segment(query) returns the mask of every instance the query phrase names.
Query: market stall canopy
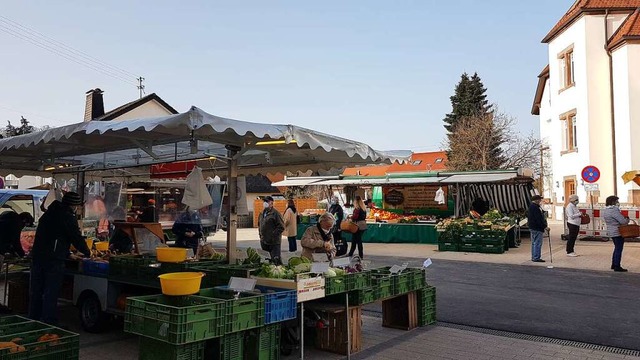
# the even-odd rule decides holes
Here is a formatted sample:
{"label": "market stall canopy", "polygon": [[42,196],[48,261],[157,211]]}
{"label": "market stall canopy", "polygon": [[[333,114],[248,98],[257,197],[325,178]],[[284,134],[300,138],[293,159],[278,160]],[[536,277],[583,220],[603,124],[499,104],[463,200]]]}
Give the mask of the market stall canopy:
{"label": "market stall canopy", "polygon": [[314,184],[325,180],[329,180],[338,179],[338,176],[328,176],[326,177],[303,177],[285,178],[284,180],[272,183],[271,185],[275,187],[293,187],[295,186],[302,187],[310,185],[314,185]]}
{"label": "market stall canopy", "polygon": [[93,121],[74,124],[0,140],[0,172],[4,174],[30,175],[80,171],[98,171],[148,166],[154,164],[178,161],[199,160],[197,165],[204,169],[216,171],[226,169],[226,158],[230,146],[237,150],[238,171],[239,175],[274,173],[290,171],[325,170],[361,164],[403,162],[408,160],[409,152],[400,156],[396,153],[387,153],[374,150],[366,144],[292,125],[264,124],[234,120],[211,115],[193,106],[188,112],[163,117],[113,121]]}
{"label": "market stall canopy", "polygon": [[351,185],[358,186],[373,185],[371,186],[392,185],[408,185],[431,184],[437,183],[446,178],[433,176],[435,177],[402,178],[357,178],[329,180],[322,180],[311,185],[326,186],[330,185],[335,186],[347,186]]}

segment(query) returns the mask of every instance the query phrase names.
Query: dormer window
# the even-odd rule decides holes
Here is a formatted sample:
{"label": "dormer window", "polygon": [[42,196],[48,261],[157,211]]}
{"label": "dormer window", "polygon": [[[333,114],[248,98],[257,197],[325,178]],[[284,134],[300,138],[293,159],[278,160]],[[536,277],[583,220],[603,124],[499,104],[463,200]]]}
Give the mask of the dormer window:
{"label": "dormer window", "polygon": [[437,158],[435,161],[435,163],[442,163],[443,162],[443,158]]}
{"label": "dormer window", "polygon": [[412,165],[415,166],[420,165],[422,162],[422,160],[416,160],[414,161],[413,161]]}
{"label": "dormer window", "polygon": [[570,46],[558,55],[560,79],[560,92],[564,90],[575,85],[575,74],[574,57],[573,46]]}

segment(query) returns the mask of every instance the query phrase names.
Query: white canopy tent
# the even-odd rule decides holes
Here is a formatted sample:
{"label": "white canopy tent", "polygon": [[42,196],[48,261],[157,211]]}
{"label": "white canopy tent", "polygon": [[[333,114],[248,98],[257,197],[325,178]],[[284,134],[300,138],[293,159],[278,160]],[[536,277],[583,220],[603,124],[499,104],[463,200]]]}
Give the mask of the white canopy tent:
{"label": "white canopy tent", "polygon": [[235,238],[237,225],[236,198],[237,175],[274,173],[291,171],[326,170],[382,162],[407,161],[411,152],[398,156],[374,150],[366,144],[291,125],[263,124],[227,119],[209,114],[193,106],[188,112],[163,117],[115,121],[93,121],[74,124],[0,140],[0,174],[52,176],[56,174],[73,172],[104,176],[116,176],[120,173],[141,177],[149,176],[149,165],[179,161],[197,160],[200,167],[207,171],[215,172],[224,170],[228,172],[229,211],[228,254],[230,262],[235,261]]}

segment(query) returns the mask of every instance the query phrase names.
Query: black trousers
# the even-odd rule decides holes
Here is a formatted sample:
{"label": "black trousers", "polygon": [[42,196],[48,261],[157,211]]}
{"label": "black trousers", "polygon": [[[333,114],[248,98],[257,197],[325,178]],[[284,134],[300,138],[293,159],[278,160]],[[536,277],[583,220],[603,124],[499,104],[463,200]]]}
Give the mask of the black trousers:
{"label": "black trousers", "polygon": [[357,232],[352,235],[352,239],[351,246],[349,252],[349,257],[353,256],[356,247],[357,245],[358,250],[358,254],[360,258],[363,258],[363,246],[362,237],[365,230],[358,230]]}
{"label": "black trousers", "polygon": [[578,225],[570,224],[572,223],[567,223],[568,229],[569,229],[569,233],[568,240],[566,246],[566,250],[567,254],[574,252],[574,248],[577,238],[580,227]]}

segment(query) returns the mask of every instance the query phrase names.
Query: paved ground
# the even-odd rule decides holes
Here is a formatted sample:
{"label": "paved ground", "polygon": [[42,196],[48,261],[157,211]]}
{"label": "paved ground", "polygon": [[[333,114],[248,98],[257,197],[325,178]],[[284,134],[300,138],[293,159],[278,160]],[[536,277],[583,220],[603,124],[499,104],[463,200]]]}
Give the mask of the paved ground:
{"label": "paved ground", "polygon": [[[628,348],[639,348],[635,300],[639,294],[640,244],[627,244],[622,263],[631,270],[626,275],[609,271],[612,243],[578,242],[576,251],[583,256],[568,259],[564,254],[564,243],[560,241],[561,225],[552,226],[553,269],[546,269],[549,264],[535,264],[530,262],[529,241],[524,239],[523,246],[502,255],[453,253],[439,253],[435,245],[411,245],[365,244],[365,255],[372,266],[405,261],[418,266],[426,257],[435,261],[429,271],[429,281],[437,287],[438,318],[441,324],[407,332],[383,328],[375,306],[366,308],[363,325],[364,351],[354,355],[353,359],[503,359],[640,359],[629,355],[637,353],[562,342],[552,339],[529,338],[516,333],[488,331],[484,329],[456,327],[448,323],[457,323],[503,330],[519,331],[529,334],[551,336],[600,344],[632,344]],[[62,319],[68,327],[81,333],[81,359],[137,359],[137,337],[124,334],[117,322],[113,331],[98,335],[83,333],[78,327],[77,310],[65,305]],[[253,229],[241,229],[238,234],[240,247],[258,247],[257,232]],[[343,356],[310,350],[306,352],[306,359],[343,359]],[[210,239],[216,244],[223,244],[224,232]],[[542,256],[549,260],[548,243]],[[611,316],[610,322],[601,321]],[[291,356],[284,359],[294,359],[298,356]],[[486,304],[498,304],[490,308]]]}

